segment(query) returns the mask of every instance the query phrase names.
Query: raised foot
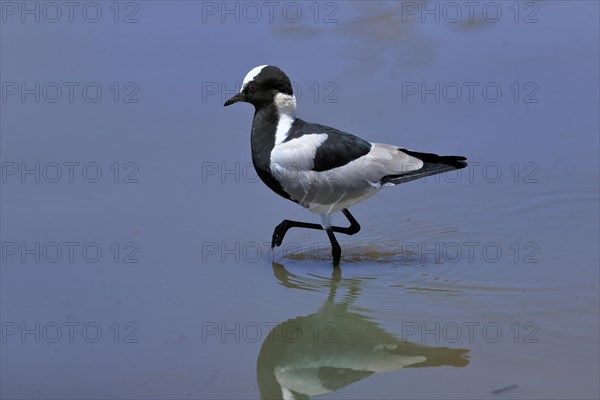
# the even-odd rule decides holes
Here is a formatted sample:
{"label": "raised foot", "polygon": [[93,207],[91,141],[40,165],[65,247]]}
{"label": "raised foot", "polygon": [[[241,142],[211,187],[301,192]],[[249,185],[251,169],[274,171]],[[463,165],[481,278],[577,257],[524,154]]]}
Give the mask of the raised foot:
{"label": "raised foot", "polygon": [[285,220],[275,227],[272,238],[271,248],[273,248],[281,245],[284,237],[287,231],[290,227],[287,221],[288,220]]}

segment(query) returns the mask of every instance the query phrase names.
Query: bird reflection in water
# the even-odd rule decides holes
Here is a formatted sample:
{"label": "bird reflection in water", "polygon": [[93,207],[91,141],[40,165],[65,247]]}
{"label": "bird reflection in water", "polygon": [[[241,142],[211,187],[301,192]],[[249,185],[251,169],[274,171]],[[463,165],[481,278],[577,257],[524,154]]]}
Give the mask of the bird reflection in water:
{"label": "bird reflection in water", "polygon": [[321,280],[298,276],[289,272],[281,265],[273,263],[274,274],[281,284],[289,288],[315,291],[328,290],[328,296],[319,310],[312,314],[288,320],[276,326],[266,337],[261,347],[257,362],[257,377],[261,398],[265,399],[280,398],[290,399],[311,397],[329,393],[366,378],[375,373],[393,371],[409,367],[427,367],[446,366],[463,367],[468,364],[468,349],[453,349],[445,347],[435,347],[403,341],[386,332],[361,311],[368,311],[351,305],[360,296],[361,279],[343,279],[339,268],[334,268],[332,278]]}

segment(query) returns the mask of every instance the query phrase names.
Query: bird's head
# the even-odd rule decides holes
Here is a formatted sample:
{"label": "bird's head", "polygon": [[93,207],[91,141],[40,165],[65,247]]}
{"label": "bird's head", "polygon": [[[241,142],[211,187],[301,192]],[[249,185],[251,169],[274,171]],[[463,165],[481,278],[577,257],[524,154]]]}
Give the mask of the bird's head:
{"label": "bird's head", "polygon": [[258,109],[265,105],[271,104],[279,99],[284,98],[294,99],[292,87],[290,80],[284,72],[280,68],[270,65],[263,65],[254,68],[248,72],[243,81],[241,91],[232,97],[224,103],[224,106],[228,106],[234,103],[241,101],[249,103],[253,105]]}

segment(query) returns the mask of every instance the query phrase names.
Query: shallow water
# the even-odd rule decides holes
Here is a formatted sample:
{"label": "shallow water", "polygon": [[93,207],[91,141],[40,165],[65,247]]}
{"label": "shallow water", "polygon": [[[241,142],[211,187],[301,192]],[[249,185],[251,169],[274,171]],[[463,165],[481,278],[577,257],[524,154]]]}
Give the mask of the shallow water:
{"label": "shallow water", "polygon": [[[325,398],[599,398],[599,99],[598,2],[478,2],[472,22],[462,3],[427,3],[434,14],[421,14],[423,3],[368,2],[282,3],[271,21],[264,5],[259,18],[244,4],[218,2],[123,2],[117,12],[110,2],[95,3],[103,12],[95,24],[76,10],[70,23],[67,11],[54,23],[52,9],[40,9],[40,23],[3,4],[0,71],[3,88],[0,153],[2,163],[0,395],[4,398],[254,398],[318,396]],[[337,235],[343,250],[341,270],[332,270],[329,243],[323,232],[290,229],[281,248],[269,250],[272,230],[283,218],[315,222],[315,217],[270,192],[256,177],[250,163],[249,134],[252,113],[250,105],[222,106],[249,69],[267,62],[281,67],[294,80],[300,117],[349,131],[372,141],[395,144],[420,151],[466,155],[472,165],[463,171],[387,189],[351,210],[363,228],[356,236]],[[464,14],[453,23],[456,4]],[[63,89],[57,101],[53,82]]]}

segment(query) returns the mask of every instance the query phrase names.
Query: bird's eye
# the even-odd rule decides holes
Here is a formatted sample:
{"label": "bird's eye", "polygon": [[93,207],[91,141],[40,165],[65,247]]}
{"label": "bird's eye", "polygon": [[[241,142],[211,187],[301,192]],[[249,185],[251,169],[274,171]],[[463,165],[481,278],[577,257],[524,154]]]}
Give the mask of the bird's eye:
{"label": "bird's eye", "polygon": [[250,92],[255,92],[256,90],[256,83],[254,82],[249,82],[247,87]]}

